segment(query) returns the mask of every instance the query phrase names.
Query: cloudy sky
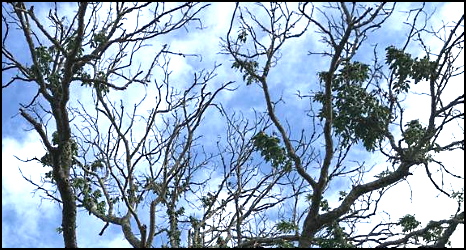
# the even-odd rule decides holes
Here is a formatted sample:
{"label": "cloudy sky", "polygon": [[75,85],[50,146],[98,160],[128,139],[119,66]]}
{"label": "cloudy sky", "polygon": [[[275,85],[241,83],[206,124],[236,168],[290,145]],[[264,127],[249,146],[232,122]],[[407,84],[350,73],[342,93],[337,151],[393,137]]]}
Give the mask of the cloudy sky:
{"label": "cloudy sky", "polygon": [[[48,170],[36,163],[23,163],[15,158],[25,159],[44,156],[45,151],[37,135],[18,113],[19,103],[26,103],[34,96],[36,89],[34,85],[25,83],[13,85],[2,90],[2,247],[63,247],[63,239],[55,230],[61,224],[61,213],[57,205],[41,199],[42,193],[31,191],[35,188],[22,178],[20,172],[36,181]],[[154,43],[154,47],[169,43],[171,51],[202,55],[202,59],[198,57],[171,57],[170,68],[174,71],[172,80],[179,82],[187,81],[197,71],[204,68],[211,70],[215,63],[223,65],[217,69],[217,76],[211,83],[216,87],[225,82],[234,81],[237,90],[220,95],[218,102],[222,102],[229,110],[242,111],[246,116],[253,117],[253,110],[265,110],[259,87],[253,84],[248,86],[242,81],[241,74],[231,69],[231,59],[220,53],[220,37],[225,37],[234,7],[234,3],[214,3],[201,13],[204,30],[192,27],[187,31],[181,30]],[[292,40],[282,48],[282,58],[270,74],[271,91],[275,99],[283,97],[283,104],[277,109],[283,120],[288,119],[297,131],[309,125],[300,117],[296,117],[295,109],[302,113],[307,103],[296,98],[297,91],[309,91],[309,82],[317,82],[316,73],[328,67],[328,59],[307,55],[308,50],[319,51],[325,49],[325,45],[318,42],[321,36],[310,30],[301,37]],[[389,190],[380,204],[380,211],[388,211],[392,220],[396,220],[407,213],[413,214],[425,225],[430,220],[447,219],[456,209],[456,203],[440,194],[429,182],[422,168],[418,167],[414,171],[416,178],[400,184]],[[104,224],[100,220],[87,216],[87,212],[80,212],[78,219],[78,246],[83,247],[129,247],[119,228],[110,226],[103,237],[97,236]],[[373,34],[369,34],[367,45],[379,44],[378,48],[384,48],[390,45],[402,46],[407,27],[400,22],[406,18],[404,11],[418,5],[414,3],[403,3],[397,6],[397,10],[382,28]],[[437,9],[432,21],[433,26],[458,20],[463,13],[465,3],[427,3],[426,11]],[[421,94],[412,96],[407,99],[407,108],[405,121],[411,119],[426,119],[428,111],[425,106],[426,97]],[[464,154],[445,154],[438,156],[454,169],[456,174],[463,175]],[[21,51],[25,48],[24,38],[13,32],[10,36],[9,48],[23,61],[29,56]],[[70,104],[74,105],[78,99],[83,103],[92,104],[88,89],[78,87],[73,89],[73,99]],[[216,123],[215,114],[209,114],[205,126],[214,138],[221,132],[222,126]],[[356,149],[353,156],[370,164],[379,164],[381,158],[377,155],[369,155]],[[140,95],[140,89],[135,88],[121,93],[114,93],[112,98],[120,98],[128,102]],[[465,228],[461,225],[452,240],[453,246],[460,247],[464,246],[463,232]],[[463,80],[458,78],[447,91],[453,94],[464,93]],[[363,46],[356,58],[370,62],[372,51],[370,46]],[[46,15],[49,9],[48,4],[40,3],[35,5],[35,12],[40,16]],[[68,4],[61,6],[63,10],[72,13],[77,4]],[[249,8],[261,18],[260,9],[250,3]],[[415,56],[422,56],[418,48],[413,47],[409,52]],[[428,44],[435,50],[442,44],[428,40]],[[390,219],[381,215],[373,219],[374,223]],[[418,93],[426,92],[420,84],[412,88]],[[463,182],[453,182],[454,187],[464,187]],[[8,79],[9,75],[2,74],[3,85]],[[147,62],[147,57],[136,58],[142,63]],[[452,129],[451,134],[462,135]],[[380,169],[373,173],[381,173]]]}

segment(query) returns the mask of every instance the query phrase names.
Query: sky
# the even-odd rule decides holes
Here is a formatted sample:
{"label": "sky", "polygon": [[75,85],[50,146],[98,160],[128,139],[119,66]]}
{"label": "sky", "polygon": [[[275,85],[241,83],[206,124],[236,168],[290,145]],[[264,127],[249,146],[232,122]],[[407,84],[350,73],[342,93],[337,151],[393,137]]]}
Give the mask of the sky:
{"label": "sky", "polygon": [[[31,131],[29,125],[18,113],[19,103],[26,103],[34,96],[36,89],[32,84],[20,83],[2,90],[2,247],[63,247],[63,238],[55,231],[61,222],[61,213],[57,205],[41,198],[43,193],[33,191],[34,187],[22,178],[20,171],[26,176],[38,181],[47,170],[37,163],[23,163],[16,158],[27,159],[44,156],[45,151],[35,131]],[[191,25],[187,31],[182,29],[153,43],[153,48],[168,43],[172,51],[193,54],[200,54],[203,58],[173,56],[170,60],[170,69],[174,72],[171,79],[180,87],[191,79],[194,73],[200,69],[212,69],[215,63],[222,64],[216,71],[217,76],[212,82],[212,88],[229,81],[235,81],[236,91],[222,93],[216,101],[221,102],[231,111],[243,112],[245,116],[252,117],[254,110],[264,111],[265,105],[259,87],[254,84],[247,86],[242,80],[241,74],[231,69],[232,59],[221,53],[220,37],[225,37],[234,7],[234,3],[213,3],[200,14],[205,29],[200,30]],[[275,99],[282,97],[283,103],[277,109],[281,119],[289,121],[297,131],[308,126],[308,121],[296,115],[295,109],[300,112],[307,107],[307,102],[296,98],[297,91],[305,92],[308,88],[309,82],[317,82],[316,73],[328,67],[328,59],[307,55],[308,50],[319,51],[326,47],[318,41],[321,37],[310,29],[304,35],[291,41],[282,48],[282,58],[270,74],[271,92]],[[422,167],[416,167],[413,172],[416,177],[391,188],[380,202],[380,211],[386,211],[394,221],[406,214],[415,214],[417,219],[425,225],[431,220],[447,219],[456,209],[456,204],[439,193],[428,180]],[[104,225],[100,220],[87,216],[87,212],[80,212],[78,216],[78,246],[83,247],[130,247],[118,227],[110,226],[103,237],[97,235]],[[379,48],[384,48],[389,45],[401,46],[407,28],[399,23],[406,18],[403,12],[417,3],[402,3],[397,7],[397,11],[375,34],[369,34],[367,45],[379,44]],[[464,13],[464,3],[427,3],[427,10],[437,9],[437,14],[433,16],[433,25],[455,21]],[[418,118],[425,121],[429,110],[425,108],[426,96],[420,94],[407,97],[405,120]],[[200,130],[205,132],[206,143],[220,134],[223,128],[219,121],[218,113],[211,112],[206,115],[205,123]],[[365,161],[368,165],[375,164],[374,175],[381,172],[385,167],[383,158],[376,154],[368,154],[356,147],[352,156]],[[445,163],[454,167],[455,173],[463,176],[464,155],[446,153],[439,156]],[[131,88],[124,92],[112,92],[112,98],[121,99],[126,103],[132,103],[141,97],[142,86]],[[70,105],[76,105],[78,100],[86,105],[93,104],[89,89],[77,86],[72,89],[73,96]],[[19,58],[26,60],[27,54],[21,51],[25,45],[24,39],[16,33],[11,33],[12,37],[18,37],[10,44],[10,49],[16,52]],[[464,247],[464,226],[460,225],[451,240],[453,247]],[[446,91],[453,94],[464,93],[463,78],[455,80]],[[363,46],[357,56],[357,60],[370,60],[372,53],[370,46]],[[36,3],[34,8],[38,16],[48,14],[48,3]],[[373,217],[366,227],[390,219],[385,215]],[[65,12],[72,13],[76,5],[71,2],[60,6]],[[425,92],[425,85],[419,84],[412,88],[418,93]],[[147,63],[149,59],[146,55],[135,59],[136,62]],[[253,3],[247,6],[261,17],[260,11]],[[330,206],[336,205],[337,195],[333,195],[329,198]],[[441,45],[432,39],[427,42],[434,49]],[[464,183],[452,180],[454,187],[464,187]],[[141,106],[141,110],[148,109],[153,103],[147,102]],[[419,48],[414,47],[409,50],[413,55],[420,52]],[[465,135],[450,127],[452,135]],[[143,55],[151,52],[152,47],[145,47]],[[3,85],[10,75],[2,74]],[[134,24],[134,19],[128,19],[126,25]],[[331,187],[332,191],[340,187]],[[361,226],[360,231],[367,230]]]}

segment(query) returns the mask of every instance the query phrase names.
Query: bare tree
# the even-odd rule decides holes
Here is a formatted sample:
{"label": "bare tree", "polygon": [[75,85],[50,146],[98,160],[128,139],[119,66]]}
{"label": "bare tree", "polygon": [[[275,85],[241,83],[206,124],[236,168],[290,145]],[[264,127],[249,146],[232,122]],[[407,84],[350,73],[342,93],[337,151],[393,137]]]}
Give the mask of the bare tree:
{"label": "bare tree", "polygon": [[[463,73],[462,67],[458,68],[454,63],[461,53],[463,44],[462,17],[451,27],[442,27],[448,35],[442,39],[444,47],[435,53],[430,51],[422,36],[435,32],[425,29],[428,19],[422,24],[418,15],[425,13],[424,6],[409,12],[416,17],[409,21],[410,31],[403,48],[397,48],[393,46],[386,48],[388,72],[376,58],[373,66],[353,60],[360,47],[372,33],[379,29],[395,10],[395,4],[362,5],[357,3],[333,3],[318,7],[308,3],[300,4],[297,10],[293,10],[286,4],[272,3],[267,7],[259,3],[260,13],[237,5],[224,44],[225,52],[234,59],[233,66],[241,71],[247,84],[257,83],[262,92],[268,115],[283,142],[286,158],[292,163],[294,172],[313,189],[308,197],[311,203],[300,225],[300,235],[286,239],[298,242],[301,248],[316,245],[330,247],[358,246],[364,242],[373,241],[383,246],[399,246],[413,242],[408,241],[423,234],[427,243],[434,242],[436,247],[445,246],[456,225],[463,222],[463,212],[458,209],[457,214],[452,215],[453,219],[430,223],[423,229],[406,235],[400,239],[382,243],[381,238],[387,239],[398,236],[387,229],[391,225],[400,225],[408,231],[417,221],[408,217],[389,225],[378,225],[368,236],[355,236],[352,230],[360,219],[372,217],[377,209],[377,205],[386,190],[411,176],[410,168],[416,165],[424,165],[430,180],[444,195],[462,200],[462,191],[445,191],[431,176],[432,165],[440,166],[437,170],[461,179],[434,157],[434,152],[464,150],[464,138],[440,146],[436,141],[447,125],[455,123],[463,117],[464,93],[451,100],[447,100],[442,91],[452,78]],[[302,98],[310,98],[311,103],[320,103],[322,107],[317,114],[310,115],[315,123],[317,117],[322,123],[321,135],[325,146],[323,156],[314,157],[314,150],[301,154],[297,153],[309,142],[294,139],[292,132],[297,130],[286,126],[276,110],[279,101],[275,101],[270,91],[269,74],[278,63],[281,49],[285,43],[303,35],[310,26],[323,36],[321,41],[330,49],[322,52],[311,51],[310,55],[319,55],[330,58],[328,69],[318,73],[322,89],[310,95],[298,95]],[[402,97],[409,93],[409,86],[425,80],[430,86],[430,116],[426,126],[421,125],[418,120],[403,121]],[[368,173],[367,168],[362,162],[348,169],[348,153],[359,142],[370,152],[380,151],[392,165],[393,169],[382,172],[375,181],[365,181],[363,177]],[[334,180],[344,177],[353,183],[351,190],[341,192],[340,204],[333,209],[329,207],[324,194]],[[425,58],[413,58],[405,52],[408,45],[417,41],[425,50]],[[274,152],[269,148],[258,148],[265,157],[280,159],[282,152]],[[237,37],[231,37],[235,19],[239,19],[239,28]],[[261,132],[253,140],[267,140],[272,137]],[[271,240],[258,238],[251,240],[262,244]],[[342,223],[350,225],[350,232],[343,230]],[[434,238],[431,230],[434,224],[438,227]],[[263,13],[267,17],[265,21],[257,16]],[[317,174],[308,174],[311,167]],[[310,131],[316,133],[315,124]],[[309,163],[302,159],[313,159]]]}
{"label": "bare tree", "polygon": [[[62,227],[65,247],[77,247],[76,232],[76,220],[77,208],[82,207],[106,223],[102,233],[109,223],[120,225],[129,243],[135,247],[149,247],[157,234],[166,231],[174,248],[179,246],[176,204],[180,195],[194,185],[190,180],[194,173],[204,162],[197,162],[192,147],[196,137],[195,133],[206,111],[211,105],[216,95],[231,83],[224,84],[210,92],[206,85],[215,76],[214,71],[204,71],[194,74],[192,83],[186,85],[186,89],[177,90],[170,84],[167,55],[188,56],[184,54],[171,52],[168,45],[162,45],[158,51],[153,51],[152,63],[143,65],[134,60],[150,41],[186,26],[192,21],[201,21],[195,16],[208,5],[191,3],[175,4],[154,3],[136,4],[117,3],[113,4],[78,3],[76,13],[69,20],[67,16],[61,16],[59,3],[51,8],[45,22],[37,16],[32,4],[29,8],[23,3],[10,3],[8,7],[2,4],[4,10],[3,23],[5,30],[2,46],[2,72],[15,71],[17,75],[1,87],[30,82],[37,84],[37,93],[27,105],[21,105],[20,113],[34,128],[40,136],[48,153],[40,159],[32,158],[53,169],[46,176],[58,189],[59,195],[35,182],[36,187],[45,191],[50,198],[63,204]],[[141,98],[129,111],[123,100],[116,102],[111,99],[113,91],[129,90],[134,85],[155,94],[156,101],[147,116],[139,116],[137,112],[146,95],[134,98]],[[72,97],[71,86],[79,83],[83,86],[89,86],[94,100],[95,112],[90,111],[82,103],[80,107],[68,107]],[[28,47],[31,65],[9,50],[10,36],[16,28],[20,29]],[[159,204],[166,206],[170,222],[170,228],[157,230],[155,225],[156,211]],[[148,227],[138,213],[138,206],[150,192],[155,194],[148,203],[150,210]],[[50,136],[51,128],[47,128],[49,118],[55,121],[55,132]],[[135,220],[140,237],[136,237],[130,222]],[[164,73],[162,79],[154,79],[158,67]],[[106,7],[108,11],[107,16],[102,19]],[[133,23],[128,23],[129,18],[135,18]],[[73,123],[79,118],[84,123]],[[104,120],[108,121],[107,126],[102,126]],[[121,207],[116,213],[114,207]]]}
{"label": "bare tree", "polygon": [[[265,161],[272,161],[271,165],[266,164],[256,152],[258,147],[264,146],[254,142],[250,137],[256,134],[260,134],[272,126],[266,114],[260,113],[255,113],[256,120],[248,120],[242,113],[230,113],[222,107],[221,110],[227,121],[225,140],[219,140],[218,144],[219,156],[212,160],[217,165],[217,172],[222,174],[218,187],[210,188],[206,187],[207,195],[201,196],[203,213],[200,219],[191,218],[197,226],[198,232],[193,232],[192,246],[209,246],[224,247],[228,246],[249,247],[257,246],[256,238],[271,239],[267,242],[271,245],[282,243],[282,239],[274,237],[279,235],[280,229],[271,224],[270,217],[274,216],[291,225],[296,218],[290,218],[287,209],[295,207],[295,199],[303,190],[303,183],[295,179],[290,167],[280,168],[281,162],[269,159]],[[198,241],[195,237],[202,234]]]}

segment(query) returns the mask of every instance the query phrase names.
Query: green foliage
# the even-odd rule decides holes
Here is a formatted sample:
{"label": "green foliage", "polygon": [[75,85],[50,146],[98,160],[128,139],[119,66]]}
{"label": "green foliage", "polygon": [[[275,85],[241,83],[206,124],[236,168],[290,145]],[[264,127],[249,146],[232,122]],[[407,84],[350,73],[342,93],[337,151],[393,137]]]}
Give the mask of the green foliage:
{"label": "green foliage", "polygon": [[50,64],[53,60],[51,55],[47,47],[43,46],[39,46],[34,49],[35,57],[36,55],[37,64],[34,64],[31,68],[32,73],[38,78],[39,74],[45,76],[49,76],[50,74]]}
{"label": "green foliage", "polygon": [[106,202],[102,200],[102,201],[99,202],[99,200],[102,196],[102,194],[101,190],[98,189],[93,192],[92,191],[92,196],[91,196],[93,201],[96,205],[96,209],[98,213],[104,214],[106,211]]}
{"label": "green foliage", "polygon": [[461,191],[455,192],[452,193],[452,198],[456,199],[458,203],[463,203],[464,201],[464,187]]}
{"label": "green foliage", "polygon": [[320,206],[323,212],[324,211],[326,212],[330,210],[330,207],[327,200],[326,199],[322,199],[324,200],[321,200]]}
{"label": "green foliage", "polygon": [[347,195],[348,194],[344,191],[339,191],[339,196],[340,194],[339,199],[339,201],[342,201]]}
{"label": "green foliage", "polygon": [[107,42],[106,32],[104,29],[98,32],[93,35],[93,38],[91,42],[91,48],[96,48]]}
{"label": "green foliage", "polygon": [[[36,78],[42,78],[48,81],[46,86],[51,91],[53,95],[59,97],[62,93],[62,88],[61,83],[63,68],[58,67],[53,72],[51,67],[53,62],[53,58],[56,54],[59,49],[54,46],[47,47],[45,46],[39,46],[34,49],[34,53],[36,58],[36,63],[32,65],[29,71],[32,76]],[[69,37],[65,39],[64,46],[67,52],[69,52],[79,45],[76,36]],[[76,56],[81,56],[84,50],[81,46],[78,50],[78,55]],[[81,72],[82,68],[77,71]]]}
{"label": "green foliage", "polygon": [[103,192],[99,189],[92,190],[91,185],[90,179],[86,179],[81,177],[73,178],[72,185],[75,189],[80,190],[83,196],[83,205],[86,209],[90,211],[91,208],[95,206],[96,211],[101,214],[105,214],[106,212],[106,203],[104,200],[100,201],[98,200],[103,197]]}
{"label": "green foliage", "polygon": [[[329,79],[330,75],[329,72],[319,72],[320,81],[325,83],[332,80],[332,92],[334,93],[333,116],[333,124],[336,134],[340,135],[342,139],[342,146],[347,146],[360,140],[368,151],[374,151],[379,141],[383,139],[391,116],[389,108],[381,104],[376,97],[374,93],[369,93],[361,84],[369,79],[369,66],[358,62],[345,63],[340,71],[332,76],[334,78]],[[428,57],[412,59],[411,55],[391,46],[386,49],[386,62],[393,71],[398,80],[392,87],[396,95],[408,91],[410,86],[408,78],[412,78],[416,84],[423,79],[428,80],[431,75],[435,73],[435,62],[431,62]],[[405,133],[405,138],[408,145],[414,144],[423,134],[425,130],[419,124],[412,121]],[[319,101],[325,108],[326,104],[324,92],[317,92],[313,101]],[[324,118],[329,114],[323,107],[317,116]]]}
{"label": "green foliage", "polygon": [[[348,63],[341,69],[339,73],[334,75],[332,83],[332,90],[335,94],[333,108],[333,125],[336,134],[340,135],[342,139],[342,146],[345,147],[353,143],[357,143],[358,141],[362,141],[365,148],[369,151],[374,151],[379,141],[383,139],[391,115],[388,107],[386,107],[379,102],[374,93],[369,93],[362,87],[362,83],[368,79],[369,69],[367,65],[357,62]],[[325,108],[326,104],[324,92],[317,92],[313,100],[320,102]],[[319,78],[324,82],[329,76],[328,72],[319,72]],[[327,112],[322,108],[317,116],[323,118],[327,116]]]}
{"label": "green foliage", "polygon": [[349,143],[361,140],[365,148],[369,151],[375,150],[377,142],[383,139],[386,128],[390,117],[390,113],[388,108],[380,105],[377,99],[362,88],[354,85],[348,85],[348,87],[338,93],[335,105],[336,109],[337,109],[334,121],[335,132],[341,135],[343,139],[342,145],[346,147]]}
{"label": "green foliage", "polygon": [[356,61],[354,62],[345,64],[342,69],[341,69],[339,74],[336,75],[334,80],[332,84],[334,89],[337,90],[345,85],[350,84],[357,85],[361,84],[366,81],[369,77],[369,66],[365,64]]}
{"label": "green foliage", "polygon": [[104,160],[99,160],[101,159],[97,160],[93,162],[92,161],[91,167],[91,169],[94,173],[97,169],[101,169],[104,168],[103,161]]}
{"label": "green foliage", "polygon": [[83,189],[84,188],[86,184],[86,180],[85,179],[80,177],[77,177],[72,180],[72,186],[79,189]]}
{"label": "green foliage", "polygon": [[306,201],[311,202],[313,197],[314,196],[310,193],[308,193],[307,195],[306,193],[305,199]]}
{"label": "green foliage", "polygon": [[[70,139],[71,148],[72,154],[72,156],[77,156],[78,146],[75,140],[74,139]],[[60,143],[59,135],[58,131],[56,131],[52,133],[52,144],[55,145],[59,145]]]}
{"label": "green foliage", "polygon": [[408,214],[398,220],[400,221],[398,223],[401,227],[402,225],[402,231],[405,232],[411,232],[421,224],[419,221],[417,221],[413,215]]}
{"label": "green foliage", "polygon": [[326,228],[326,231],[328,235],[328,237],[322,238],[316,238],[316,243],[322,248],[354,248],[354,247],[348,240],[348,234],[344,232],[345,228],[340,226],[338,222],[334,222]]}
{"label": "green foliage", "polygon": [[86,72],[80,71],[82,72],[78,72],[78,76],[82,78],[83,79],[82,82],[81,86],[85,85],[90,86],[92,86],[92,79],[90,75]]}
{"label": "green foliage", "polygon": [[61,76],[56,72],[51,72],[51,67],[53,60],[54,47],[50,47],[48,48],[44,46],[39,46],[34,49],[34,53],[36,57],[36,64],[32,65],[29,71],[33,77],[38,78],[43,78],[48,81],[47,88],[51,91],[53,95],[60,96],[62,92],[60,81],[61,81]]}
{"label": "green foliage", "polygon": [[239,41],[243,43],[245,43],[247,40],[247,31],[245,29],[241,29],[239,32],[237,39]]}
{"label": "green foliage", "polygon": [[404,126],[408,128],[404,131],[403,135],[406,142],[409,146],[412,146],[418,142],[424,135],[426,131],[426,128],[423,128],[418,119],[409,122]]}
{"label": "green foliage", "polygon": [[253,82],[258,82],[258,80],[256,76],[255,75],[259,66],[258,62],[253,60],[240,60],[238,59],[233,63],[231,68],[234,68],[239,69],[240,73],[244,71],[243,78],[246,82],[248,86],[249,85]]}
{"label": "green foliage", "polygon": [[200,226],[200,220],[191,215],[190,217],[189,215],[189,220],[192,225],[193,228],[199,228]]}
{"label": "green foliage", "polygon": [[415,84],[424,79],[429,80],[431,75],[435,74],[435,62],[429,60],[427,56],[421,59],[415,58],[414,60],[409,53],[405,53],[401,50],[394,47],[394,46],[390,46],[386,48],[386,62],[389,66],[390,69],[394,71],[395,76],[398,78],[398,82],[395,82],[392,87],[396,94],[408,91],[410,87],[407,78],[410,77],[413,79]]}
{"label": "green foliage", "polygon": [[[319,205],[323,212],[324,211],[328,211],[332,208],[329,205],[328,201],[325,199],[323,199],[321,200]],[[306,201],[311,202],[312,202],[313,196],[312,194],[308,193],[307,195],[306,193],[305,199]],[[346,194],[344,191],[343,193],[346,195]],[[340,191],[340,195],[342,194]]]}
{"label": "green foliage", "polygon": [[261,154],[267,162],[271,162],[274,168],[278,168],[279,166],[283,166],[286,171],[291,171],[291,161],[287,156],[286,151],[284,147],[280,147],[280,141],[278,137],[272,136],[267,135],[265,132],[261,131],[252,138],[254,145],[255,149],[261,152]]}
{"label": "green foliage", "polygon": [[74,139],[70,139],[69,143],[70,145],[71,152],[71,156],[77,156],[78,152],[78,145]]}
{"label": "green foliage", "polygon": [[175,212],[176,217],[177,216],[181,216],[184,215],[185,211],[185,209],[186,208],[182,207],[180,208],[176,211]]}
{"label": "green foliage", "polygon": [[120,197],[116,197],[114,198],[110,198],[110,202],[113,204],[115,204],[119,202],[120,201]]}
{"label": "green foliage", "polygon": [[82,45],[78,44],[77,34],[72,35],[74,36],[68,37],[65,41],[65,48],[68,53],[69,53],[74,50],[75,47],[79,46],[77,53],[77,57],[82,56],[84,49],[80,46]]}
{"label": "green foliage", "polygon": [[51,171],[50,171],[46,173],[45,174],[45,178],[52,179],[53,175],[52,169]]}
{"label": "green foliage", "polygon": [[105,201],[101,201],[97,203],[97,208],[96,208],[99,213],[101,214],[105,214],[106,212],[106,203]]}
{"label": "green foliage", "polygon": [[177,227],[173,230],[169,230],[167,231],[168,235],[174,239],[175,243],[175,244],[179,246],[179,245],[181,241],[181,232]]}
{"label": "green foliage", "polygon": [[42,163],[43,167],[49,166],[51,167],[53,165],[52,158],[49,153],[46,153],[42,158],[41,156],[40,162]]}
{"label": "green foliage", "polygon": [[284,240],[280,240],[276,245],[278,246],[276,247],[283,248],[295,248],[295,246],[292,242]]}
{"label": "green foliage", "polygon": [[106,94],[110,91],[109,86],[105,84],[108,80],[107,75],[102,71],[98,71],[100,72],[97,72],[95,77],[93,80],[91,77],[88,73],[82,72],[79,77],[83,78],[83,80],[81,86],[87,86],[92,87],[97,91],[102,94]]}
{"label": "green foliage", "polygon": [[[47,152],[39,161],[41,162],[44,167],[47,166],[51,167],[52,165],[53,167],[53,160],[51,155]],[[77,156],[78,150],[78,146],[75,140],[73,139],[71,139],[71,143],[70,148],[71,152],[71,156]],[[51,139],[52,145],[58,145],[59,143],[59,135],[57,131],[56,131],[52,133],[52,141]]]}
{"label": "green foliage", "polygon": [[393,172],[391,171],[387,169],[388,170],[385,170],[378,174],[373,177],[379,178],[382,178],[387,176],[391,174]]}
{"label": "green foliage", "polygon": [[422,235],[423,239],[427,242],[429,243],[435,241],[441,236],[443,232],[443,227],[442,229],[441,225],[436,225],[428,229],[426,233]]}
{"label": "green foliage", "polygon": [[52,144],[54,145],[58,145],[59,143],[59,136],[58,131],[56,131],[52,133]]}
{"label": "green foliage", "polygon": [[276,224],[276,226],[277,230],[283,233],[291,233],[299,229],[297,225],[294,223],[290,221],[281,220],[281,221]]}
{"label": "green foliage", "polygon": [[218,249],[219,248],[229,248],[226,241],[225,240],[222,236],[219,236],[216,241]]}
{"label": "green foliage", "polygon": [[61,84],[60,86],[61,77],[60,75],[56,73],[53,73],[49,75],[48,80],[50,84],[49,85],[50,90],[51,88],[52,93],[60,95],[62,91],[61,90]]}
{"label": "green foliage", "polygon": [[206,196],[201,197],[201,201],[203,205],[203,207],[206,207],[204,208],[211,206],[215,201],[215,196],[213,195],[209,192]]}

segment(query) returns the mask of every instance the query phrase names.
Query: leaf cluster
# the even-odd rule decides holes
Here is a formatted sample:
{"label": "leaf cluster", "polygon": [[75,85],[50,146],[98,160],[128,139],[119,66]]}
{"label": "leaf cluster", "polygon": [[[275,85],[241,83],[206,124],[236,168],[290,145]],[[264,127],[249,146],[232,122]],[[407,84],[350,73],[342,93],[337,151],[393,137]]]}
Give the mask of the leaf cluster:
{"label": "leaf cluster", "polygon": [[103,197],[102,192],[100,189],[92,190],[91,185],[90,179],[86,178],[78,177],[79,178],[74,178],[72,184],[73,187],[80,191],[83,196],[83,206],[90,211],[90,210],[95,204],[95,209],[101,214],[105,214],[106,210],[106,203],[104,200],[100,201],[98,200]]}
{"label": "leaf cluster", "polygon": [[412,231],[416,228],[421,224],[420,222],[416,220],[414,216],[410,214],[408,214],[398,220],[400,221],[397,223],[402,227],[402,231],[404,232],[408,232]]}
{"label": "leaf cluster", "polygon": [[213,205],[213,204],[216,200],[215,196],[211,193],[210,192],[205,196],[201,197],[202,206],[206,208]]}
{"label": "leaf cluster", "polygon": [[108,78],[106,74],[102,71],[98,71],[94,79],[87,73],[85,72],[80,73],[80,75],[83,80],[81,86],[95,87],[94,88],[95,90],[102,94],[104,94],[109,93],[110,89],[109,89],[108,85],[104,84],[108,81]]}
{"label": "leaf cluster", "polygon": [[[369,78],[369,67],[359,62],[346,63],[339,73],[333,76],[332,85],[332,91],[335,95],[333,109],[333,126],[336,133],[342,137],[342,145],[346,146],[352,143],[362,141],[365,148],[370,151],[375,150],[378,141],[383,139],[390,117],[390,113],[389,108],[381,104],[374,93],[369,93],[366,89],[362,87],[362,83]],[[325,108],[326,102],[324,93],[320,91],[314,96],[314,100],[322,103]],[[325,81],[329,76],[328,72],[320,72],[319,76],[321,81]],[[324,118],[327,112],[322,108],[317,116]]]}
{"label": "leaf cluster", "polygon": [[409,82],[406,78],[410,77],[413,79],[415,84],[424,79],[429,80],[432,75],[435,74],[436,63],[433,61],[429,61],[428,55],[420,59],[416,58],[413,59],[411,55],[402,51],[393,46],[386,47],[386,63],[389,65],[389,69],[393,70],[394,73],[398,80],[392,87],[396,94],[409,91]]}
{"label": "leaf cluster", "polygon": [[426,128],[425,128],[420,124],[418,119],[416,119],[409,122],[404,126],[408,128],[404,131],[403,135],[406,142],[409,146],[412,146],[418,142],[424,135],[426,131]]}
{"label": "leaf cluster", "polygon": [[101,44],[102,44],[106,43],[108,39],[107,38],[105,29],[104,29],[100,31],[95,33],[93,36],[91,43],[91,48],[97,48],[101,46]]}
{"label": "leaf cluster", "polygon": [[291,233],[299,229],[299,227],[294,223],[295,222],[282,220],[276,224],[276,226],[277,230],[283,233]]}
{"label": "leaf cluster", "polygon": [[178,208],[180,209],[173,211],[175,210],[167,209],[167,213],[168,215],[178,217],[184,215],[185,211],[185,208],[183,207]]}
{"label": "leaf cluster", "polygon": [[36,58],[36,63],[31,66],[29,70],[31,76],[37,79],[43,78],[48,81],[48,84],[46,85],[54,95],[60,95],[62,92],[60,83],[61,79],[61,73],[57,70],[52,71],[53,57],[55,51],[54,47],[39,46],[34,49],[34,54]]}
{"label": "leaf cluster", "polygon": [[323,248],[354,248],[354,247],[348,240],[348,234],[344,232],[345,228],[340,226],[338,222],[334,222],[326,228],[327,237],[320,238],[316,238],[316,244]]}
{"label": "leaf cluster", "polygon": [[257,82],[258,80],[256,75],[255,77],[255,71],[256,73],[259,66],[258,62],[253,60],[244,60],[236,59],[238,60],[233,63],[231,68],[237,69],[241,72],[243,72],[244,70],[243,76],[243,80],[246,81],[246,84],[249,85],[253,82]]}
{"label": "leaf cluster", "polygon": [[[48,152],[39,160],[45,168],[45,166],[53,166],[53,159],[49,152]],[[69,139],[71,140],[70,144],[71,156],[77,156],[78,152],[78,146],[77,142],[73,139]],[[59,145],[60,143],[60,141],[58,131],[56,131],[52,133],[52,145]],[[50,175],[49,175],[50,177],[52,176]]]}
{"label": "leaf cluster", "polygon": [[51,71],[50,65],[53,61],[50,49],[45,46],[39,46],[34,49],[34,51],[36,58],[37,64],[35,64],[31,67],[31,71],[35,77],[40,75],[49,76],[50,74],[50,69]]}
{"label": "leaf cluster", "polygon": [[290,170],[291,162],[286,153],[285,148],[280,146],[280,139],[274,136],[268,136],[265,132],[261,131],[252,138],[254,145],[255,149],[261,152],[261,154],[267,162],[271,162],[273,167],[276,168],[283,165],[285,169]]}
{"label": "leaf cluster", "polygon": [[429,228],[422,236],[425,241],[429,243],[437,240],[441,236],[443,232],[443,227],[442,229],[441,225],[436,225],[434,226]]}
{"label": "leaf cluster", "polygon": [[240,31],[238,35],[237,40],[243,43],[245,43],[247,40],[247,31],[244,29],[240,30]]}
{"label": "leaf cluster", "polygon": [[69,53],[75,49],[77,46],[77,57],[82,56],[84,49],[79,43],[77,34],[74,34],[66,39],[65,42],[66,45],[65,46],[67,52]]}
{"label": "leaf cluster", "polygon": [[[331,207],[330,207],[327,199],[322,199],[320,202],[319,206],[322,211],[326,211],[324,212],[330,211]],[[309,193],[305,196],[305,200],[309,202],[312,202],[313,196],[313,194]],[[346,192],[342,191],[340,191],[340,198],[338,199],[343,200],[344,198],[342,197],[346,196]]]}
{"label": "leaf cluster", "polygon": [[385,170],[374,176],[374,177],[378,178],[382,178],[387,176],[393,173],[393,172],[387,169]]}

